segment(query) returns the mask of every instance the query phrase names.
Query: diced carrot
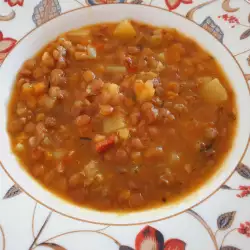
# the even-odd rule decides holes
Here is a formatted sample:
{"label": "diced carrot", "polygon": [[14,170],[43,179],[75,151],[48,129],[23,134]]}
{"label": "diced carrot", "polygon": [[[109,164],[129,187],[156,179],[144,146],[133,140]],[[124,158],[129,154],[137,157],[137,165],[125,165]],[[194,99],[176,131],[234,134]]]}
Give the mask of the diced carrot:
{"label": "diced carrot", "polygon": [[106,151],[112,147],[115,143],[115,137],[116,136],[112,135],[111,136],[104,140],[99,142],[95,145],[96,150],[98,153],[102,153]]}
{"label": "diced carrot", "polygon": [[129,73],[136,73],[138,70],[139,69],[135,66],[131,66],[133,67],[128,67],[127,70]]}

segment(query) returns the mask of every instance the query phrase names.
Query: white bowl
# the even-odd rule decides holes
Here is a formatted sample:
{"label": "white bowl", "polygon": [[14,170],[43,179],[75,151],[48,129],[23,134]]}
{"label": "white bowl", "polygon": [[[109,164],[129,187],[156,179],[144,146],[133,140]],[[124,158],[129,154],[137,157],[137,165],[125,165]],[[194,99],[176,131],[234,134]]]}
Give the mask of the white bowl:
{"label": "white bowl", "polygon": [[[250,105],[249,90],[242,71],[237,63],[227,49],[209,33],[194,23],[178,15],[156,7],[150,7],[146,6],[125,4],[122,5],[116,4],[81,8],[64,14],[46,23],[33,31],[19,42],[4,62],[0,70],[1,91],[0,94],[0,107],[1,121],[0,126],[1,142],[0,158],[6,172],[26,193],[42,204],[64,215],[81,220],[86,221],[103,224],[136,224],[145,222],[154,221],[178,214],[198,204],[215,192],[231,175],[237,165],[241,160],[247,147],[250,131],[250,116],[246,114],[246,110]],[[226,74],[230,81],[236,95],[238,115],[238,126],[233,146],[221,167],[213,177],[198,190],[179,202],[171,205],[140,212],[133,212],[125,214],[109,213],[105,213],[75,206],[59,198],[46,190],[33,179],[19,164],[11,150],[9,137],[6,131],[7,113],[7,106],[14,81],[17,73],[24,61],[31,57],[46,44],[57,37],[61,33],[86,25],[110,22],[117,22],[127,18],[151,24],[155,26],[159,26],[175,28],[198,42],[204,48],[214,56],[223,67]]]}

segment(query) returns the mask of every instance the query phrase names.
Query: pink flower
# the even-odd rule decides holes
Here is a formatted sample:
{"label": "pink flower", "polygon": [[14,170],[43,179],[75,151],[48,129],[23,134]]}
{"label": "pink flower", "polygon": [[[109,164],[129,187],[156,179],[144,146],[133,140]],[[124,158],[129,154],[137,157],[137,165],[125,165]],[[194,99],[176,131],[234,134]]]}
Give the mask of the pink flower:
{"label": "pink flower", "polygon": [[0,65],[1,63],[7,55],[10,50],[15,46],[16,42],[16,40],[11,38],[5,38],[4,39],[3,34],[0,30]]}
{"label": "pink flower", "polygon": [[250,195],[250,186],[239,186],[239,190],[241,190],[241,193],[236,195],[237,197],[242,198],[247,196]]}
{"label": "pink flower", "polygon": [[239,233],[245,235],[250,238],[250,222],[248,221],[244,223],[241,223],[239,228],[237,229]]}
{"label": "pink flower", "polygon": [[9,4],[9,6],[11,6],[12,7],[16,5],[23,6],[24,0],[3,0]]}
{"label": "pink flower", "polygon": [[165,2],[169,9],[170,10],[176,9],[181,3],[186,4],[190,4],[194,1],[190,0],[165,0]]}

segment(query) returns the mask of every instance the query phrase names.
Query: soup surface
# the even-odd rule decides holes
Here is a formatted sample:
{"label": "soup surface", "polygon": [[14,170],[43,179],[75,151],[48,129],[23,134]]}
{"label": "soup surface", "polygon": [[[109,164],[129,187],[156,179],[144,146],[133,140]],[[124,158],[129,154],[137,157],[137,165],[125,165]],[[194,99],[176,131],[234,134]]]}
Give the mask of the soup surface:
{"label": "soup surface", "polygon": [[174,30],[154,27],[132,21],[126,20],[116,24],[100,24],[67,32],[48,44],[35,56],[24,63],[18,74],[9,106],[8,129],[14,153],[29,173],[49,190],[66,199],[77,204],[99,210],[114,211],[124,211],[149,208],[172,202],[199,188],[219,167],[232,145],[236,124],[236,113],[233,93],[227,80],[214,58],[200,47],[197,43]]}

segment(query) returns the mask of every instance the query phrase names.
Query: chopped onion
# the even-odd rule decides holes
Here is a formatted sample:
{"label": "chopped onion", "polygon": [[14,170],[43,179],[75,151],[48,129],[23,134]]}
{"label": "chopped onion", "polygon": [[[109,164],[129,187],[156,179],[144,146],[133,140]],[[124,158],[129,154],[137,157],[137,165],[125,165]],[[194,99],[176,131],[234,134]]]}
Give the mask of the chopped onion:
{"label": "chopped onion", "polygon": [[61,159],[65,156],[66,152],[65,150],[58,150],[54,152],[53,151],[53,156],[54,158],[59,160],[60,159]]}
{"label": "chopped onion", "polygon": [[50,139],[46,136],[43,140],[43,144],[48,146],[48,145],[52,144],[51,143]]}
{"label": "chopped onion", "polygon": [[88,46],[87,49],[88,54],[90,59],[95,59],[97,57],[97,53],[95,48],[90,46]]}

